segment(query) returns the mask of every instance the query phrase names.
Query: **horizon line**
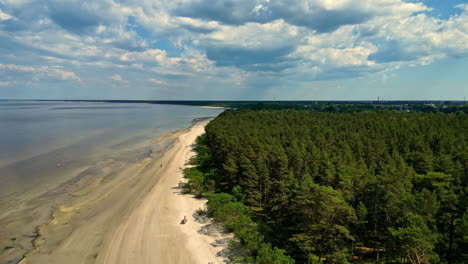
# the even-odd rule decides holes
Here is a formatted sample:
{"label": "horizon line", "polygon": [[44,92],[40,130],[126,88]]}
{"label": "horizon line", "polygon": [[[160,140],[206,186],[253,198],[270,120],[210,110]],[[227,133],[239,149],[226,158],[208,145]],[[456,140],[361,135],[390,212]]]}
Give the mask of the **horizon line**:
{"label": "horizon line", "polygon": [[463,102],[467,103],[465,99],[461,100],[462,99],[392,99],[388,100],[380,98],[376,100],[368,99],[308,99],[304,100],[288,99],[284,100],[268,99],[255,99],[237,100],[215,99],[206,100],[198,99],[131,99],[0,99],[0,101],[47,101],[51,102],[55,101],[70,102],[138,102],[142,103],[161,102],[235,102],[299,102],[297,103],[304,102]]}

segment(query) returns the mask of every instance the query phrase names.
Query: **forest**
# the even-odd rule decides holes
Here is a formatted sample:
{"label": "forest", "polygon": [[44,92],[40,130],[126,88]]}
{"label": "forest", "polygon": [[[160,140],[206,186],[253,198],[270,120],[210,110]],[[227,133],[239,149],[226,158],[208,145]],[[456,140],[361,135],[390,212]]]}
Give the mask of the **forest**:
{"label": "forest", "polygon": [[196,166],[185,170],[187,191],[208,198],[208,214],[226,225],[236,236],[244,248],[245,254],[236,260],[242,263],[413,263],[468,263],[468,217],[467,213],[468,149],[467,142],[468,121],[467,114],[461,111],[448,114],[387,111],[379,112],[320,112],[308,110],[261,110],[240,109],[225,111],[207,125],[205,134],[197,139],[196,150],[198,154],[193,161]]}

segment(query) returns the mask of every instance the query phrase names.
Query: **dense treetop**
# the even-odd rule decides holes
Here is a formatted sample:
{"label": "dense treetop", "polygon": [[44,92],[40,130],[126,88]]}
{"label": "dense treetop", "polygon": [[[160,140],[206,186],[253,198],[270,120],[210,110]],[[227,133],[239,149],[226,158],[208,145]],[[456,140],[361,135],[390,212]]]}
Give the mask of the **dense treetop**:
{"label": "dense treetop", "polygon": [[[449,114],[437,113],[373,112],[335,113],[298,110],[227,110],[207,125],[205,135],[198,140],[197,181],[190,180],[198,193],[227,193],[251,210],[248,216],[255,225],[255,231],[262,235],[262,240],[282,249],[299,263],[311,261],[323,261],[340,263],[365,261],[371,259],[389,263],[466,263],[468,259],[466,253],[468,232],[467,197],[468,165],[468,119],[466,113],[458,112]],[[258,254],[260,250],[258,245],[251,253]]]}

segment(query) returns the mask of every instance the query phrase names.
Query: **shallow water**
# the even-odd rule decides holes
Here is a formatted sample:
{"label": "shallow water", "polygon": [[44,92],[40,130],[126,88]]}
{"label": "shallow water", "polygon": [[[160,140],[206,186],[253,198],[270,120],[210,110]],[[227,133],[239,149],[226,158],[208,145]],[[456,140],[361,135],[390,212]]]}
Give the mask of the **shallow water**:
{"label": "shallow water", "polygon": [[212,109],[184,106],[169,105],[69,102],[0,101],[0,198],[15,192],[24,192],[47,182],[54,181],[56,177],[65,178],[61,173],[102,160],[116,157],[133,159],[145,154],[145,148],[138,148],[150,139],[175,130],[189,127],[193,119],[208,116],[214,116],[220,113],[221,109]]}

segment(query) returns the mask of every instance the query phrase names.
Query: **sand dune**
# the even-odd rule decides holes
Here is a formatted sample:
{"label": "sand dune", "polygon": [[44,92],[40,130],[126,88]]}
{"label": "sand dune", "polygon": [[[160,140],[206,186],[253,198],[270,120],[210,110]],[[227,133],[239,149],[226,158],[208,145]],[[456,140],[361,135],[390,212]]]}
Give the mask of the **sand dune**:
{"label": "sand dune", "polygon": [[[111,169],[99,179],[95,179],[75,193],[74,201],[56,208],[49,222],[37,228],[37,238],[33,241],[34,249],[26,254],[21,263],[129,263],[206,263],[210,262],[223,263],[223,258],[218,256],[224,248],[222,242],[230,236],[221,234],[218,228],[208,236],[203,230],[209,224],[195,219],[197,209],[204,207],[205,201],[196,199],[189,195],[182,195],[178,186],[182,178],[181,170],[193,153],[191,146],[197,137],[203,133],[206,122],[195,124],[190,130],[177,132],[172,136],[173,144],[161,157],[150,157],[129,166]],[[185,215],[189,221],[184,225],[179,224]]]}

